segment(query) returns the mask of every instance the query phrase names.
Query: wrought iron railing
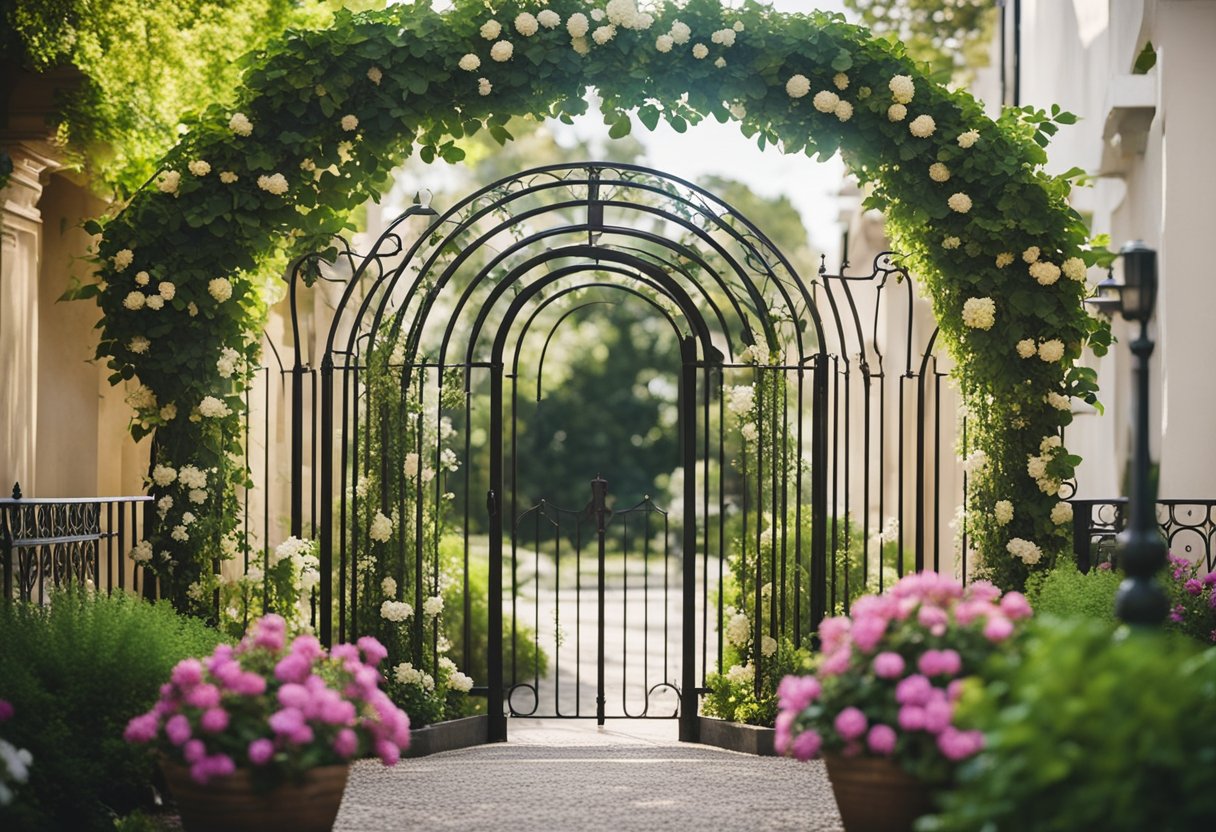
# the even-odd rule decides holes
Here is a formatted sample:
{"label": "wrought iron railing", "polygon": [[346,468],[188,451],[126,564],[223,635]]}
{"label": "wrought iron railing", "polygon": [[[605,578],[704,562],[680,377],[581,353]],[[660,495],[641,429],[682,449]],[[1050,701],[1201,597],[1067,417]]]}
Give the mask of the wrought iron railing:
{"label": "wrought iron railing", "polygon": [[136,541],[140,541],[152,498],[143,496],[32,499],[23,497],[19,485],[14,485],[12,497],[0,499],[0,558],[3,562],[3,599],[45,602],[51,589],[72,585],[93,586],[100,591],[129,590],[155,596],[155,584],[141,567],[128,561],[127,554]]}
{"label": "wrought iron railing", "polygon": [[[1157,501],[1156,517],[1159,527],[1173,554],[1201,564],[1207,572],[1216,571],[1216,499],[1170,499]],[[1116,535],[1125,528],[1128,517],[1126,497],[1095,500],[1071,499],[1074,509],[1074,542],[1078,566],[1084,573],[1097,564],[1111,559]]]}

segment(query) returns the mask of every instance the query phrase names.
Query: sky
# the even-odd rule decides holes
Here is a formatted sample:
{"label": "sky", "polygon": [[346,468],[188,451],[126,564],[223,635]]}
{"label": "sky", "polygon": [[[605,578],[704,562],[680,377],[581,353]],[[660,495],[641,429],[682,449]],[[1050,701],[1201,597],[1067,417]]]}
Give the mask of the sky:
{"label": "sky", "polygon": [[[826,253],[830,265],[838,262],[841,230],[836,195],[845,180],[844,167],[838,156],[822,163],[802,155],[786,156],[773,147],[761,152],[752,139],[744,138],[735,123],[721,124],[709,118],[684,134],[679,134],[662,122],[653,133],[636,124],[632,135],[646,148],[646,158],[641,162],[661,171],[695,182],[707,176],[717,175],[743,182],[762,196],[771,197],[786,195],[801,214],[813,248]],[[607,129],[598,113],[593,111],[569,127],[554,121],[551,126],[559,143],[565,136],[582,138],[594,146],[597,139],[608,143]],[[782,12],[845,11],[842,0],[770,0],[770,5]],[[435,181],[446,179],[440,171],[434,171]],[[739,5],[738,0],[723,0],[724,5]],[[445,0],[434,0],[437,7],[444,5]],[[762,218],[749,218],[763,226]]]}

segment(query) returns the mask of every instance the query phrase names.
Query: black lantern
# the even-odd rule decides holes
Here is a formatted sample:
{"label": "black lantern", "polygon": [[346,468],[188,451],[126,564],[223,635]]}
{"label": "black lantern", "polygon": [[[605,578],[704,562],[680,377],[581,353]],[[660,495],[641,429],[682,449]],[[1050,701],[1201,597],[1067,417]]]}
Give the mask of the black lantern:
{"label": "black lantern", "polygon": [[1127,321],[1140,323],[1138,336],[1129,345],[1136,360],[1133,370],[1135,385],[1133,421],[1134,429],[1134,450],[1128,527],[1117,537],[1116,556],[1127,577],[1120,586],[1116,599],[1116,615],[1126,623],[1156,625],[1163,621],[1168,611],[1168,597],[1153,577],[1166,562],[1166,545],[1159,532],[1155,518],[1155,495],[1150,483],[1149,418],[1149,360],[1155,345],[1148,335],[1148,324],[1154,311],[1157,289],[1156,252],[1141,241],[1132,241],[1120,250],[1124,282],[1118,284],[1112,276],[1098,285],[1096,297],[1086,301],[1108,315],[1118,311]]}

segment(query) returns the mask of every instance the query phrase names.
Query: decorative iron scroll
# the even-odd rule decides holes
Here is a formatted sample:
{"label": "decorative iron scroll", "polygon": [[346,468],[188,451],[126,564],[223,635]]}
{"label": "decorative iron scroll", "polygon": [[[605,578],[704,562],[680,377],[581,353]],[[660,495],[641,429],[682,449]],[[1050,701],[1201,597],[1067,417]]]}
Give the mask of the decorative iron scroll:
{"label": "decorative iron scroll", "polygon": [[[1210,572],[1216,569],[1216,500],[1169,499],[1156,501],[1156,515],[1159,528],[1172,554],[1202,565],[1204,571]],[[1101,563],[1111,561],[1114,555],[1115,538],[1126,527],[1128,515],[1126,498],[1070,500],[1074,507],[1074,537],[1078,566],[1084,572]]]}

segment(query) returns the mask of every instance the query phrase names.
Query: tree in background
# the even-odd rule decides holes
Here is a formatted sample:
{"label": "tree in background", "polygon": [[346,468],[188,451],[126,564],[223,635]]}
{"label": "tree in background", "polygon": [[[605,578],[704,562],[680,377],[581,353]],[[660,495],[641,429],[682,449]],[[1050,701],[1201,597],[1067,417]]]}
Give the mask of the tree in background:
{"label": "tree in background", "polygon": [[845,0],[845,6],[856,14],[862,24],[868,26],[876,35],[887,35],[906,44],[907,54],[915,60],[929,64],[948,80],[952,77],[967,79],[976,68],[987,66],[989,62],[988,50],[997,20],[999,3],[988,0]]}

